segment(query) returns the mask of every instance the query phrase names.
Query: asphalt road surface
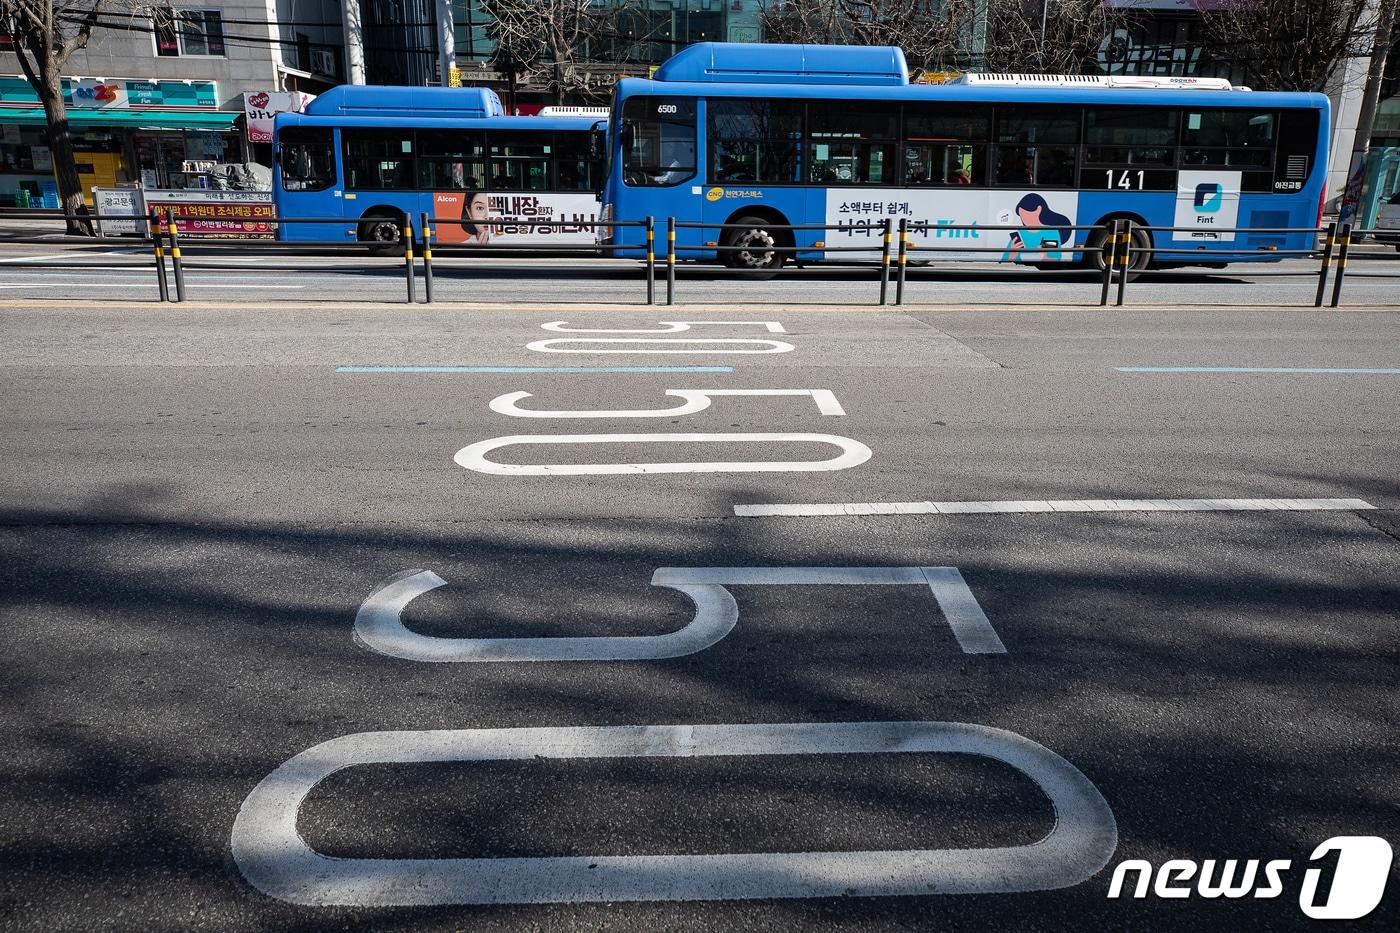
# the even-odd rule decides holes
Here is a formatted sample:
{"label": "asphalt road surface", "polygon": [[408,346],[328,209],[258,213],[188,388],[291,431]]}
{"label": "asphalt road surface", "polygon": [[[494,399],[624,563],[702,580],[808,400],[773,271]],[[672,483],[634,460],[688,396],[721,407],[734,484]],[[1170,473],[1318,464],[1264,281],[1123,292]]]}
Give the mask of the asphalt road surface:
{"label": "asphalt road surface", "polygon": [[[1389,887],[1365,917],[1337,929],[1400,926],[1400,880],[1370,837],[1400,848],[1400,428],[1400,310],[901,311],[787,304],[726,305],[588,310],[564,304],[491,311],[352,305],[317,284],[303,306],[250,287],[218,305],[13,301],[0,310],[0,605],[8,645],[0,679],[0,926],[5,929],[250,930],[1299,929]],[[1138,888],[1131,862],[1193,861]],[[1215,885],[1230,859],[1236,896],[1201,896],[1206,859]]]}

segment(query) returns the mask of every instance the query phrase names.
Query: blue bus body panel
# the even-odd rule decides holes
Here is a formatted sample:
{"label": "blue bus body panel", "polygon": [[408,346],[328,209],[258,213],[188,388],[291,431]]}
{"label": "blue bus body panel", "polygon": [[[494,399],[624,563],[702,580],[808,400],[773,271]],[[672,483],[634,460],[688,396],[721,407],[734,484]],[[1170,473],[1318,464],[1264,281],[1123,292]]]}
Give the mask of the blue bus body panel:
{"label": "blue bus body panel", "polygon": [[896,47],[838,46],[735,43],[697,43],[679,51],[655,72],[654,79],[671,85],[681,82],[780,84],[784,85],[811,84],[854,86],[899,86],[908,84],[908,70],[902,50]]}
{"label": "blue bus body panel", "polygon": [[[488,89],[464,89],[340,86],[312,101],[305,113],[282,112],[275,117],[274,138],[279,140],[282,129],[299,126],[335,128],[334,145],[337,154],[342,152],[341,128],[508,130],[532,132],[589,131],[600,121],[584,117],[508,116],[501,114],[498,100],[495,115],[473,116],[465,110],[450,110],[442,107],[414,110],[408,105],[424,101],[423,92],[434,92],[427,97],[460,99],[469,102],[473,91],[481,90],[493,100],[497,96]],[[294,192],[287,198],[281,188],[281,172],[274,170],[273,201],[277,215],[312,217],[346,217],[342,223],[296,223],[279,225],[279,238],[286,241],[342,241],[356,239],[358,218],[366,211],[377,208],[393,208],[416,220],[419,213],[432,213],[431,193],[415,189],[403,190],[346,191],[341,177],[332,188],[318,192]],[[382,113],[343,114],[365,109],[365,102],[382,99],[386,105]],[[336,102],[337,97],[351,100],[351,105]],[[295,208],[286,206],[289,199],[295,203]]]}
{"label": "blue bus body panel", "polygon": [[[629,78],[618,82],[613,120],[617,121],[623,102],[634,95],[696,98],[699,139],[697,175],[677,187],[624,188],[618,159],[613,158],[603,198],[613,204],[616,220],[640,220],[650,215],[662,226],[667,218],[718,225],[752,210],[777,212],[790,224],[827,224],[829,194],[834,202],[867,208],[879,200],[901,208],[901,192],[944,201],[980,192],[994,202],[999,194],[1011,196],[1011,207],[1021,192],[1007,188],[901,188],[897,186],[849,186],[734,184],[709,184],[705,98],[857,99],[870,101],[999,103],[1269,109],[1313,109],[1319,111],[1319,128],[1312,171],[1302,191],[1287,193],[1240,193],[1235,227],[1314,228],[1327,173],[1331,105],[1325,95],[1303,93],[1074,87],[1050,88],[949,85],[853,86],[846,84],[713,83],[707,80],[653,80]],[[1108,215],[1134,215],[1154,227],[1173,227],[1178,195],[1175,191],[1125,191],[1058,189],[1077,198],[1072,220],[1079,225],[1094,225]],[[1154,234],[1154,246],[1190,250],[1192,255],[1161,256],[1163,262],[1225,262],[1278,259],[1270,250],[1308,250],[1314,246],[1313,234],[1239,234],[1233,242],[1203,242],[1175,239],[1173,233]],[[711,247],[722,239],[719,229],[678,228],[679,258],[713,260],[719,256]],[[839,252],[824,253],[816,244],[839,246],[852,235],[834,231],[794,231],[799,261],[843,258]],[[972,245],[1002,247],[1006,233],[979,232]],[[669,74],[692,76],[699,72],[693,62],[688,69],[658,70],[657,77]],[[641,252],[617,251],[618,256],[639,257]],[[947,223],[967,223],[953,216]],[[610,127],[615,140],[618,126]]]}

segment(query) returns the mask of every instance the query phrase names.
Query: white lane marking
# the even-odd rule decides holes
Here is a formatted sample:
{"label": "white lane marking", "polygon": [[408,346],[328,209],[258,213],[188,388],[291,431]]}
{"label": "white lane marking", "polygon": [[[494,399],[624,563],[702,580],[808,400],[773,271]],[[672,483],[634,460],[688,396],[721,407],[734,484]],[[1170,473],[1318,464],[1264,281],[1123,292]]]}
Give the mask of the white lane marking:
{"label": "white lane marking", "polygon": [[[773,354],[790,352],[795,349],[794,345],[782,341],[762,339],[732,338],[554,338],[529,342],[525,348],[538,352],[555,353],[614,353],[637,354],[671,353],[708,354]],[[653,344],[654,349],[626,348],[607,349],[586,347],[582,348],[555,348],[560,344]],[[728,345],[744,344],[758,349],[722,348],[715,345]],[[678,348],[677,344],[702,344],[704,348]]]}
{"label": "white lane marking", "polygon": [[965,654],[1006,653],[1006,649],[957,567],[912,567],[746,567],[660,568],[654,575],[653,584],[671,586],[709,584],[745,585],[927,585]]}
{"label": "white lane marking", "polygon": [[[420,905],[700,900],[937,894],[997,894],[1058,889],[1081,883],[1105,867],[1117,848],[1117,828],[1113,812],[1095,785],[1066,759],[1023,735],[982,725],[948,722],[824,723],[571,727],[370,732],[337,737],[297,754],[264,778],[244,800],[231,831],[234,862],[251,885],[271,897],[298,905],[379,907]],[[1009,847],[841,851],[427,859],[332,858],[311,849],[297,831],[298,809],[318,783],[341,769],[368,765],[595,758],[908,754],[973,754],[1004,763],[1028,777],[1047,797],[1055,813],[1049,834],[1034,844]]]}
{"label": "white lane marking", "polygon": [[721,586],[710,584],[669,583],[653,578],[652,585],[678,590],[688,596],[695,605],[695,616],[684,628],[663,635],[637,636],[504,638],[448,638],[424,636],[408,629],[401,620],[401,612],[415,598],[447,582],[430,571],[412,570],[388,578],[362,603],[354,624],[355,639],[373,651],[401,659],[423,662],[579,661],[618,661],[664,659],[692,654],[712,646],[728,635],[738,621],[738,608],[731,594]]}
{"label": "white lane marking", "polygon": [[685,332],[698,325],[713,326],[762,326],[770,333],[788,333],[780,322],[764,321],[690,321],[686,322],[666,321],[658,322],[664,329],[641,328],[628,329],[570,328],[567,321],[557,321],[542,324],[541,328],[547,331],[559,333],[628,334],[664,334]]}
{"label": "white lane marking", "polygon": [[820,389],[717,389],[699,390],[665,389],[665,395],[683,399],[683,403],[675,408],[647,410],[534,410],[520,408],[516,402],[533,397],[532,393],[522,391],[504,394],[491,400],[489,407],[493,412],[514,417],[529,418],[640,418],[690,415],[708,409],[714,396],[810,396],[823,416],[845,416],[844,410],[830,390]]}
{"label": "white lane marking", "polygon": [[40,262],[70,258],[82,258],[82,254],[75,256],[68,254],[46,254],[48,255],[26,256],[20,256],[0,259],[0,263],[11,264],[9,263]]}
{"label": "white lane marking", "polygon": [[1042,500],[943,502],[828,503],[824,504],[740,504],[733,507],[734,514],[741,517],[936,514],[1066,512],[1202,511],[1370,510],[1378,507],[1358,498],[1256,499],[1225,498],[1221,499]]}
{"label": "white lane marking", "polygon": [[586,661],[661,660],[695,653],[715,645],[732,631],[738,621],[739,607],[724,585],[794,585],[827,584],[852,585],[910,584],[927,585],[965,654],[1007,653],[1004,646],[956,567],[793,568],[781,567],[710,567],[706,568],[660,568],[653,574],[651,585],[675,589],[690,597],[696,608],[693,620],[677,632],[654,636],[495,638],[448,638],[420,635],[402,623],[402,612],[413,599],[446,583],[432,571],[408,570],[387,578],[363,602],[354,622],[354,638],[366,648],[388,656],[421,662]]}
{"label": "white lane marking", "polygon": [[[21,289],[48,288],[98,288],[109,289],[115,284],[156,284],[149,279],[109,280],[103,282],[81,283],[72,281],[57,283],[0,283],[0,288]],[[251,286],[243,284],[216,284],[196,282],[189,287],[197,289],[235,289],[246,290]],[[305,285],[281,284],[264,284],[260,282],[255,286],[259,289],[302,289]]]}
{"label": "white lane marking", "polygon": [[[616,433],[612,434],[516,435],[480,441],[462,448],[454,455],[454,461],[464,468],[494,475],[537,476],[693,473],[801,472],[845,470],[860,465],[872,457],[871,449],[859,441],[837,435],[814,433]],[[835,446],[842,451],[838,457],[819,461],[738,461],[592,464],[504,464],[488,460],[484,456],[493,450],[515,445],[667,443],[746,443],[817,443]]]}

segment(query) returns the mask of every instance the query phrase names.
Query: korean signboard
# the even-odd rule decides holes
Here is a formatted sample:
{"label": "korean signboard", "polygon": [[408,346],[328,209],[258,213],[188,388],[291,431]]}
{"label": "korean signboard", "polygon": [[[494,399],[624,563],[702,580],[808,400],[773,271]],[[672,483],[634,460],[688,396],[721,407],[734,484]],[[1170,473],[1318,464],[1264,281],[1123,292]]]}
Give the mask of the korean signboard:
{"label": "korean signboard", "polygon": [[243,93],[248,140],[255,143],[272,143],[275,115],[280,112],[301,112],[314,96],[303,92],[291,91],[258,91]]}

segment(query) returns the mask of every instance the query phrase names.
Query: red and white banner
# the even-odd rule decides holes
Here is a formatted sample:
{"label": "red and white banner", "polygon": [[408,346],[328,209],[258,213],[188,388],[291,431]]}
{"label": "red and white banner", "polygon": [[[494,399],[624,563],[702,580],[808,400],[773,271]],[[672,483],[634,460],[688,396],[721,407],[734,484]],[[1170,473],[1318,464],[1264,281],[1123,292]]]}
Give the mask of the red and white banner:
{"label": "red and white banner", "polygon": [[275,115],[280,112],[302,112],[307,104],[314,99],[314,95],[296,91],[266,91],[244,92],[244,101],[248,141],[256,143],[272,143]]}

